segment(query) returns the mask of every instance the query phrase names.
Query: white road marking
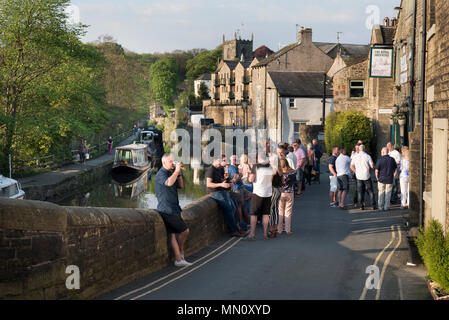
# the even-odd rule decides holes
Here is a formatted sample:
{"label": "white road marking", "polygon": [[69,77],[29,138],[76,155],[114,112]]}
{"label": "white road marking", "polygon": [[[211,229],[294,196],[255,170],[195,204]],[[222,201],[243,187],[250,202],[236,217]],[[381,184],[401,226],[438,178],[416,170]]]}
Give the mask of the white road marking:
{"label": "white road marking", "polygon": [[377,300],[379,300],[382,287],[382,285],[385,275],[387,269],[392,257],[395,252],[399,247],[402,241],[402,237],[401,228],[400,226],[401,225],[397,226],[398,236],[399,234],[398,241],[395,247],[392,251],[388,256],[384,263],[383,268],[381,274],[379,285],[379,289],[377,290],[376,299]]}
{"label": "white road marking", "polygon": [[[148,284],[142,287],[129,292],[114,299],[115,300],[120,300],[128,296],[148,288],[149,287],[174,275],[177,274],[185,269],[187,267],[184,267],[180,269],[167,275]],[[208,257],[227,245],[229,243],[236,238],[231,238],[222,245],[206,255],[200,258],[193,262],[193,265]]]}
{"label": "white road marking", "polygon": [[190,269],[188,269],[189,271],[165,283],[156,288],[153,289],[140,295],[133,298],[130,300],[135,300],[145,296],[160,289],[173,282],[189,274],[198,269],[204,265],[217,258],[229,250],[237,244],[243,239],[241,238],[235,242],[230,246],[229,247],[218,254],[211,258],[194,268]]}
{"label": "white road marking", "polygon": [[[391,245],[394,242],[395,236],[394,226],[391,226],[392,232],[392,237],[390,241],[377,256],[373,265],[376,266],[377,266],[378,263],[383,254]],[[365,285],[362,292],[362,293],[359,299],[359,300],[363,300],[367,297],[366,296],[368,290]]]}

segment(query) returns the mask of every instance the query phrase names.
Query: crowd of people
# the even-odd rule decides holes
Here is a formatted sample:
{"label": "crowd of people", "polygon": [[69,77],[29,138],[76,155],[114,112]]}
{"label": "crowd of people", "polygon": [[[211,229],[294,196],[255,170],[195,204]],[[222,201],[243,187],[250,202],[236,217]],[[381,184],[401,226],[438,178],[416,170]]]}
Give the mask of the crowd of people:
{"label": "crowd of people", "polygon": [[[256,164],[249,163],[247,155],[242,155],[239,160],[236,155],[217,157],[205,173],[207,191],[220,207],[229,234],[233,237],[241,237],[247,241],[256,241],[256,224],[261,223],[263,227],[263,239],[267,240],[283,234],[292,235],[292,219],[295,200],[301,197],[307,184],[311,185],[313,181],[320,183],[320,161],[323,154],[317,140],[305,146],[298,139],[291,144],[285,143],[279,144],[275,150],[268,148],[265,155],[258,154]],[[408,197],[409,168],[408,147],[403,147],[401,155],[390,142],[381,151],[382,157],[374,164],[362,141],[358,141],[350,156],[344,148],[334,146],[329,161],[331,207],[347,210],[346,201],[350,188],[350,180],[354,178],[354,207],[364,210],[369,205],[375,210],[389,210],[391,202],[396,200],[399,189],[401,190],[401,208],[408,208]],[[157,209],[165,223],[176,260],[175,266],[182,267],[191,265],[184,257],[184,244],[190,231],[181,216],[177,189],[184,186],[181,169],[182,165],[174,161],[173,155],[167,154],[162,157],[162,166],[155,178],[155,186],[158,203]],[[378,204],[374,194],[373,179],[378,182]]]}
{"label": "crowd of people", "polygon": [[232,236],[239,237],[244,237],[244,240],[252,241],[256,240],[255,235],[257,223],[262,223],[263,229],[263,239],[275,238],[285,232],[288,235],[292,235],[291,225],[295,196],[300,197],[305,189],[305,185],[315,181],[319,183],[320,161],[322,154],[317,139],[305,147],[299,139],[290,144],[284,143],[278,145],[276,150],[269,150],[265,156],[258,156],[257,163],[253,165],[249,163],[247,155],[242,155],[238,164],[235,154],[228,159],[224,156],[216,159],[206,172],[206,186],[211,197],[216,200],[223,212],[227,228]]}
{"label": "crowd of people", "polygon": [[[386,211],[390,210],[390,204],[398,202],[400,193],[400,197],[401,209],[407,209],[409,202],[409,152],[408,147],[404,146],[400,152],[394,148],[393,143],[389,142],[381,151],[381,158],[374,164],[371,156],[366,152],[366,148],[362,141],[358,141],[352,152],[351,156],[347,156],[347,152],[344,148],[338,147],[333,147],[332,154],[329,159],[330,183],[330,206],[345,210],[349,209],[345,206],[347,194],[349,193],[350,179],[354,179],[354,208],[359,208],[364,211],[367,206],[371,206],[373,210]],[[377,181],[378,193],[378,202],[376,202],[373,185],[373,181]]]}

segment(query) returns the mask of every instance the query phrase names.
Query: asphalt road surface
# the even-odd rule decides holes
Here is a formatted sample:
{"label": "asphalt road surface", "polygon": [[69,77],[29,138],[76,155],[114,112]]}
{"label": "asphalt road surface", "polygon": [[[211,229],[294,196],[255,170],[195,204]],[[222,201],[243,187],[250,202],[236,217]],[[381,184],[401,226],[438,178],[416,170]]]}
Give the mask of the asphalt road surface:
{"label": "asphalt road surface", "polygon": [[[294,234],[290,236],[284,234],[274,239],[263,240],[262,229],[259,224],[256,234],[257,242],[246,242],[236,238],[224,238],[219,242],[186,259],[195,265],[180,269],[169,267],[100,297],[98,299],[169,300],[326,300],[375,300],[430,299],[424,278],[425,270],[407,267],[410,257],[405,225],[404,211],[396,209],[388,212],[352,210],[345,211],[329,207],[329,181],[326,175],[322,175],[322,183],[309,186],[303,195],[295,200],[292,228]],[[371,266],[374,271],[368,283],[372,289],[368,289],[366,285],[369,274],[366,269]]]}

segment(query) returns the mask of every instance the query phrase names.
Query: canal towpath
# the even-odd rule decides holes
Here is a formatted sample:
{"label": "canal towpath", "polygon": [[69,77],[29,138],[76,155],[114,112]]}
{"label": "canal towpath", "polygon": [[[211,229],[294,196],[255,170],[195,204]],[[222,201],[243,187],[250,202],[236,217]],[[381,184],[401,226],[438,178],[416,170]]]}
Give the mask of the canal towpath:
{"label": "canal towpath", "polygon": [[[115,147],[111,154],[107,153],[95,159],[87,160],[85,164],[79,163],[75,163],[67,165],[49,172],[39,174],[19,179],[18,180],[26,194],[24,199],[31,200],[47,200],[53,192],[49,192],[49,190],[55,189],[66,181],[71,180],[77,177],[91,172],[99,168],[108,166],[113,162],[115,154]],[[136,135],[132,135],[116,146],[123,146],[137,141]]]}

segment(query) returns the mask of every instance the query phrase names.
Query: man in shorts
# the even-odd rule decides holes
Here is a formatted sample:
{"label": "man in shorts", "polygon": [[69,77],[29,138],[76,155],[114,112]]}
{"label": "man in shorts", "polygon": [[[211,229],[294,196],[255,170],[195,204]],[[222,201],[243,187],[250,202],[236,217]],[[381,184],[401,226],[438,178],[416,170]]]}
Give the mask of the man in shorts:
{"label": "man in shorts", "polygon": [[343,210],[347,210],[347,208],[344,204],[349,190],[349,177],[351,174],[350,166],[351,162],[351,159],[348,155],[347,157],[345,148],[340,148],[340,154],[335,161],[335,165],[337,176],[339,188],[338,195],[339,208]]}
{"label": "man in shorts", "polygon": [[251,209],[250,217],[251,221],[250,234],[243,240],[252,241],[256,240],[255,235],[258,217],[262,216],[263,226],[263,234],[266,241],[268,238],[268,226],[271,207],[272,191],[273,169],[267,159],[263,159],[260,155],[258,159],[258,164],[254,168],[248,180],[253,184],[253,194],[250,207]]}
{"label": "man in shorts", "polygon": [[191,266],[192,264],[186,261],[184,257],[184,245],[189,233],[189,230],[181,215],[182,211],[181,207],[179,205],[179,201],[177,189],[185,187],[184,186],[183,178],[181,172],[182,165],[178,163],[175,167],[173,154],[165,154],[162,159],[162,167],[158,172],[155,178],[155,189],[158,202],[157,210],[164,221],[167,231],[170,235],[170,241],[176,260],[173,264],[177,267]]}

